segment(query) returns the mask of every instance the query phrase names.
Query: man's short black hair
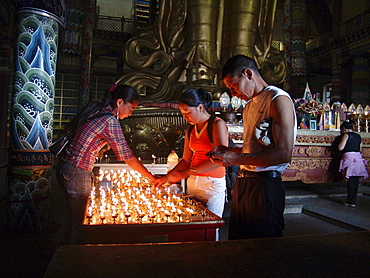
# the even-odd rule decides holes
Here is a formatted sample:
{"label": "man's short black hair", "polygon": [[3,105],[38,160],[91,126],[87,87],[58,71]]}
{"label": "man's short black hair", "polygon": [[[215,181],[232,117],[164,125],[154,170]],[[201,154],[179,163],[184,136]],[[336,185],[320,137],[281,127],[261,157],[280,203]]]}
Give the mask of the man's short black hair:
{"label": "man's short black hair", "polygon": [[227,75],[236,76],[241,76],[243,72],[247,67],[255,72],[259,73],[259,70],[257,65],[255,61],[251,58],[244,55],[235,55],[227,60],[222,70],[222,79],[224,79]]}

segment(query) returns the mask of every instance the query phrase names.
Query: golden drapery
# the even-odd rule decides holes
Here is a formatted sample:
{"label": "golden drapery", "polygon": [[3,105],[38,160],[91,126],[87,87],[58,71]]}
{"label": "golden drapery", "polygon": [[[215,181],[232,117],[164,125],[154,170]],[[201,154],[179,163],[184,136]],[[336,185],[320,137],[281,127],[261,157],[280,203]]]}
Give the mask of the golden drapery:
{"label": "golden drapery", "polygon": [[128,41],[124,53],[124,59],[126,64],[131,70],[123,75],[118,82],[128,84],[145,93],[143,102],[177,100],[179,94],[185,89],[191,87],[204,87],[215,95],[220,90],[216,85],[216,77],[220,70],[222,64],[230,57],[237,54],[243,54],[254,58],[260,67],[262,75],[269,83],[278,84],[285,79],[286,63],[282,55],[276,51],[270,51],[276,6],[276,0],[235,0],[231,1],[219,0],[161,0],[158,18],[153,26]]}

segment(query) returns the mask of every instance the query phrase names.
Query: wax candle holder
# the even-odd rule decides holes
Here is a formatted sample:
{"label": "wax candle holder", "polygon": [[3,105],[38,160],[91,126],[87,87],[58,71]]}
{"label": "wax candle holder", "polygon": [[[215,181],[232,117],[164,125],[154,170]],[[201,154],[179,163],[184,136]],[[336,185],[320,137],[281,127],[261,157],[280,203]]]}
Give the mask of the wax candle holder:
{"label": "wax candle holder", "polygon": [[[142,224],[187,222],[198,221],[208,217],[206,210],[200,203],[194,202],[190,195],[176,194],[167,189],[157,189],[145,178],[135,171],[118,170],[114,171],[102,171],[90,193],[86,212],[85,223],[89,225],[110,224],[133,224],[138,223]],[[98,186],[103,180],[107,183],[109,182],[112,186]]]}

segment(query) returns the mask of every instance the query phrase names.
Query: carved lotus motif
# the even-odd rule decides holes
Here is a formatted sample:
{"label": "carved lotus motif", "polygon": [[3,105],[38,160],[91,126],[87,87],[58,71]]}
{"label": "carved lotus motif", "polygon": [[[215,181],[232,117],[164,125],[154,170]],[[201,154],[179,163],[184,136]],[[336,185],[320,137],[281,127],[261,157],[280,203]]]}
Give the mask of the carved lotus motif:
{"label": "carved lotus motif", "polygon": [[152,125],[145,123],[139,123],[134,126],[132,133],[132,143],[131,147],[135,151],[139,144],[147,143],[148,147],[148,152],[149,152],[157,157],[164,157],[168,155],[170,151],[170,147],[167,141],[163,135],[158,128]]}
{"label": "carved lotus motif", "polygon": [[160,129],[161,132],[166,139],[170,147],[173,148],[173,147],[180,136],[182,132],[182,129],[179,127],[172,124],[166,123]]}
{"label": "carved lotus motif", "polygon": [[306,150],[307,155],[310,157],[321,157],[324,153],[325,152],[324,148],[316,146],[309,146]]}

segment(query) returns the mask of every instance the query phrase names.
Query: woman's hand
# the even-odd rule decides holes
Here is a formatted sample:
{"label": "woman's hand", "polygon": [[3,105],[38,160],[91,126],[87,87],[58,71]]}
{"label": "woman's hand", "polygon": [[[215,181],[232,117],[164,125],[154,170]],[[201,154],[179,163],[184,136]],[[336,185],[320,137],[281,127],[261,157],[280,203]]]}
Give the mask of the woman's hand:
{"label": "woman's hand", "polygon": [[188,170],[173,170],[166,174],[166,175],[155,180],[153,183],[155,186],[157,188],[165,184],[168,184],[180,182],[182,179],[186,179],[189,175],[190,171]]}
{"label": "woman's hand", "polygon": [[159,178],[160,177],[158,177],[154,175],[150,175],[152,176],[148,177],[151,183],[154,184],[156,183]]}
{"label": "woman's hand", "polygon": [[169,177],[169,181],[173,182],[171,183],[176,183],[182,181],[180,180],[185,179],[190,175],[190,171],[189,169],[179,170],[175,170],[177,169],[173,170],[169,173],[167,174]]}
{"label": "woman's hand", "polygon": [[166,174],[165,176],[157,178],[156,179],[153,183],[156,188],[158,188],[162,186],[168,182],[168,177]]}

